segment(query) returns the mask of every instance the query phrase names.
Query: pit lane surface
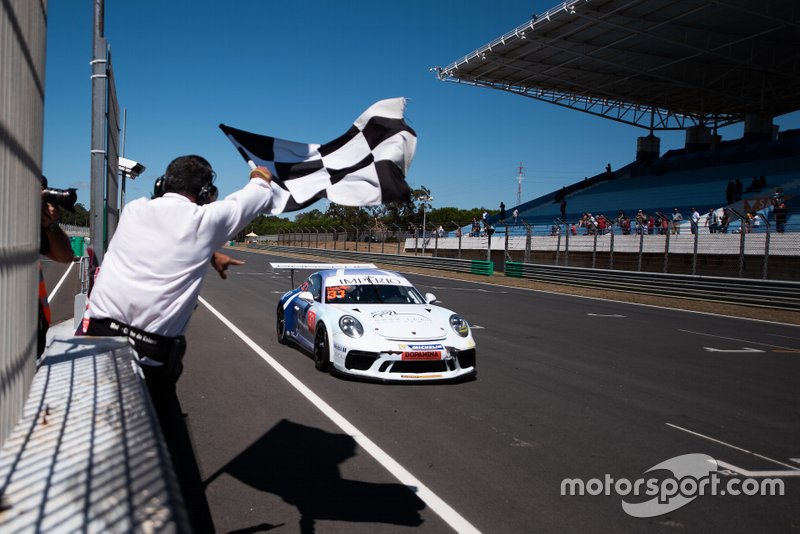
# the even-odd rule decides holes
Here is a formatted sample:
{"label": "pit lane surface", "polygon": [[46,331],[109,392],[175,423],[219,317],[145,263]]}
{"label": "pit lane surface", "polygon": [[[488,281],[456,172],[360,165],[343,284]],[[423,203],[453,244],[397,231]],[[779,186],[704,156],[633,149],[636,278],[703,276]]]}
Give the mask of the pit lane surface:
{"label": "pit lane surface", "polygon": [[[435,293],[443,305],[464,315],[473,327],[478,349],[478,379],[454,385],[379,385],[344,380],[317,372],[310,358],[295,347],[278,345],[274,334],[275,308],[279,295],[289,288],[288,274],[273,275],[267,263],[288,258],[230,250],[248,264],[233,268],[225,282],[210,271],[203,288],[202,298],[462,517],[468,525],[484,532],[600,532],[787,531],[798,528],[800,433],[797,380],[800,375],[800,328],[409,274],[418,289]],[[216,530],[223,532],[407,532],[453,532],[452,518],[437,514],[275,371],[201,303],[188,330],[189,347],[179,388]],[[784,497],[702,496],[672,512],[652,518],[632,518],[621,509],[621,495],[561,496],[564,478],[635,480],[657,463],[687,453],[704,453],[730,466],[751,471],[777,471],[785,485]]]}

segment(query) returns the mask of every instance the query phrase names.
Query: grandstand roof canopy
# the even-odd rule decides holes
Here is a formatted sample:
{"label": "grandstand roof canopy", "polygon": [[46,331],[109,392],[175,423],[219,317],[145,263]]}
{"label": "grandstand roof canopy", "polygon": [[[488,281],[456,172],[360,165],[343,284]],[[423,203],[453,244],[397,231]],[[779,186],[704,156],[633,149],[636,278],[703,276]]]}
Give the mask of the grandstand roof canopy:
{"label": "grandstand roof canopy", "polygon": [[654,130],[686,128],[697,124],[722,126],[742,121],[747,113],[777,116],[800,109],[800,1],[790,0],[567,0],[448,66],[435,68],[440,80],[496,88]]}

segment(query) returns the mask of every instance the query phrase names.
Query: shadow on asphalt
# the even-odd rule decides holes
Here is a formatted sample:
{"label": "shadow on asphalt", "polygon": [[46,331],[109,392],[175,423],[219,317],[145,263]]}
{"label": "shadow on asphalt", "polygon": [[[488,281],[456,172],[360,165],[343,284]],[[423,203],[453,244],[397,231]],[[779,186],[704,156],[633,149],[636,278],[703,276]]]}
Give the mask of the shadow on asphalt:
{"label": "shadow on asphalt", "polygon": [[407,526],[419,526],[423,521],[419,511],[426,506],[407,486],[396,483],[376,483],[342,479],[338,465],[356,455],[357,443],[348,435],[331,433],[283,419],[249,447],[205,481],[206,487],[223,472],[258,490],[275,494],[291,505],[296,506],[301,515],[300,530],[303,534],[314,533],[316,520],[383,523]]}

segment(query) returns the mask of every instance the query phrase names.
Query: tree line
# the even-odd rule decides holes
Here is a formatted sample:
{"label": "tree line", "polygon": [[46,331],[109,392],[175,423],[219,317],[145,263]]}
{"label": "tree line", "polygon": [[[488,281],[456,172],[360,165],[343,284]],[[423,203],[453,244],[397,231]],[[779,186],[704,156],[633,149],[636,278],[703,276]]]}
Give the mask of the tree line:
{"label": "tree line", "polygon": [[[454,224],[461,226],[469,223],[475,218],[480,219],[484,211],[495,212],[482,208],[463,209],[452,207],[432,208],[429,200],[431,191],[424,186],[412,191],[409,203],[395,202],[362,208],[342,206],[337,204],[330,203],[325,210],[315,209],[296,215],[292,221],[286,216],[260,215],[243,229],[236,239],[244,241],[244,235],[251,232],[261,235],[270,235],[279,233],[312,229],[340,229],[344,227],[372,228],[376,231],[408,230],[410,225],[422,226],[424,212],[427,225],[436,227],[440,225],[449,230],[455,229]],[[61,209],[60,223],[85,227],[89,227],[90,213],[82,203],[76,203],[74,212]]]}

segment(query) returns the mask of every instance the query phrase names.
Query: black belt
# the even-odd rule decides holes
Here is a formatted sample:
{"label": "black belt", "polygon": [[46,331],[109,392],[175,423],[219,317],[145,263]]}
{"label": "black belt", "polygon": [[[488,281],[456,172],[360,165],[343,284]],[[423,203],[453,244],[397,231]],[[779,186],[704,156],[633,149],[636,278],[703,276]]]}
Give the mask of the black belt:
{"label": "black belt", "polygon": [[[113,319],[101,319],[91,318],[90,321],[100,326],[119,333],[121,336],[125,336],[137,342],[146,344],[157,350],[162,351],[169,354],[177,341],[184,341],[184,336],[169,337],[150,333],[138,328]],[[166,357],[162,358],[148,354],[148,357],[167,364]]]}

